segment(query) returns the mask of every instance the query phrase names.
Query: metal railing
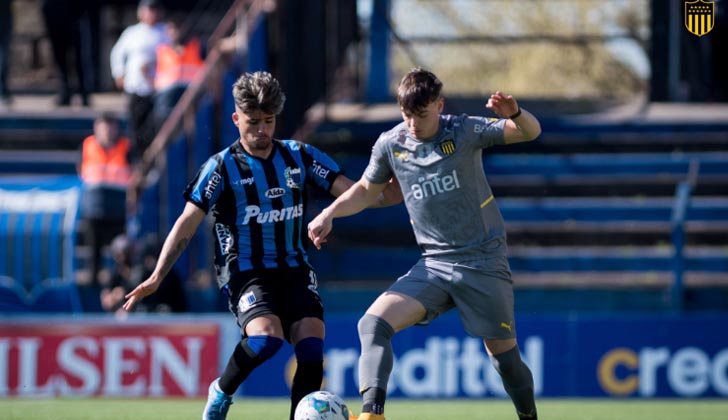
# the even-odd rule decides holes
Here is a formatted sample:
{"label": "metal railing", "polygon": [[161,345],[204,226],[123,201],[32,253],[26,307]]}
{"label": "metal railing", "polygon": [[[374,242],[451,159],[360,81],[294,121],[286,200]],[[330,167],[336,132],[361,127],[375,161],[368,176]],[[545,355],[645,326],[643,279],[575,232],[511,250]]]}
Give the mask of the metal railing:
{"label": "metal railing", "polygon": [[673,261],[674,267],[674,277],[671,292],[671,301],[673,310],[678,311],[682,310],[684,302],[684,285],[685,257],[684,252],[686,239],[685,236],[685,223],[691,195],[696,185],[698,175],[700,168],[700,162],[696,159],[691,161],[686,179],[677,184],[671,218],[672,229],[671,238],[674,249],[674,257]]}
{"label": "metal railing", "polygon": [[219,46],[224,37],[237,36],[238,54],[245,54],[245,42],[254,28],[253,24],[270,3],[270,0],[237,0],[226,13],[208,40],[209,51],[205,60],[205,65],[185,91],[164,122],[150,145],[143,154],[133,174],[128,193],[128,200],[131,212],[135,212],[144,189],[153,181],[149,178],[152,170],[163,171],[166,166],[165,152],[172,143],[180,139],[180,128],[189,135],[196,129],[193,121],[200,98],[206,93],[212,94],[213,100],[217,102],[221,101],[221,75],[227,64],[224,59],[225,53]]}

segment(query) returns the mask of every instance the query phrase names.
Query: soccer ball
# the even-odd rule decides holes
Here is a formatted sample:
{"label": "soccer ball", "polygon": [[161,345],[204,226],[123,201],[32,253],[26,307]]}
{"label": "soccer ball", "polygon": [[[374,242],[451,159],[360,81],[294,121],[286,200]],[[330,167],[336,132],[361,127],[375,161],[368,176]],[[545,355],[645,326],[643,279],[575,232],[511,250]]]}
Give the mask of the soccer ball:
{"label": "soccer ball", "polygon": [[349,420],[349,410],[342,398],[328,391],[315,391],[305,396],[297,405],[294,416],[294,420]]}

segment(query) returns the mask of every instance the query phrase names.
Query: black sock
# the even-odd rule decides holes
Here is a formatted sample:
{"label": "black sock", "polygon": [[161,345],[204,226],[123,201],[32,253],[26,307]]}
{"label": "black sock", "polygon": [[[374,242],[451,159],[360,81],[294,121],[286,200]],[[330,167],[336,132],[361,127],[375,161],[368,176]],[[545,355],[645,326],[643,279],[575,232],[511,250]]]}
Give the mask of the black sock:
{"label": "black sock", "polygon": [[493,356],[492,361],[495,368],[502,378],[505,390],[511,398],[513,402],[520,420],[537,420],[537,413],[535,403],[533,378],[530,370],[525,363],[521,360],[518,345],[512,349],[500,354]]}
{"label": "black sock", "polygon": [[253,370],[262,364],[268,358],[263,358],[251,351],[246,351],[245,348],[248,340],[246,336],[236,347],[231,356],[225,369],[220,376],[220,381],[218,384],[223,392],[229,395],[233,395],[238,388]]}
{"label": "black sock", "polygon": [[307,394],[320,389],[323,378],[323,361],[306,361],[299,362],[294,376],[291,388],[291,404],[290,419],[293,420],[295,409],[299,401]]}
{"label": "black sock", "polygon": [[368,388],[362,392],[363,400],[362,413],[366,412],[374,414],[384,414],[384,407],[386,399],[386,391],[380,388]]}

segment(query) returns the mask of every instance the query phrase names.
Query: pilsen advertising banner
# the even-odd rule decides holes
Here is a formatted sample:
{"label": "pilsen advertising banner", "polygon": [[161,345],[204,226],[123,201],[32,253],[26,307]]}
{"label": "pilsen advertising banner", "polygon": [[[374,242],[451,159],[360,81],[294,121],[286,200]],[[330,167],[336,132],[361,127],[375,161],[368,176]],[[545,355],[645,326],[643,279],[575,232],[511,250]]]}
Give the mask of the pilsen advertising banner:
{"label": "pilsen advertising banner", "polygon": [[[130,317],[127,321],[99,320],[92,318],[36,318],[31,321],[0,317],[0,396],[92,395],[133,397],[204,396],[209,382],[219,375],[240,336],[232,315],[179,317]],[[666,397],[728,397],[728,352],[727,315],[666,316],[630,314],[613,316],[559,315],[517,315],[516,322],[522,356],[532,369],[537,395],[550,397],[620,397],[643,398]],[[500,379],[491,365],[480,340],[467,336],[456,314],[447,314],[428,327],[413,327],[394,336],[395,368],[390,379],[389,392],[392,397],[433,398],[505,396]],[[347,397],[357,396],[356,376],[359,348],[356,325],[359,315],[327,315],[326,367],[324,388]],[[286,344],[276,356],[254,371],[239,390],[241,396],[287,396],[295,365],[291,347]]]}
{"label": "pilsen advertising banner", "polygon": [[219,326],[213,322],[157,322],[147,317],[143,322],[89,321],[56,318],[55,319],[9,320],[0,321],[0,396],[120,396],[127,397],[206,396],[208,384],[219,374]]}

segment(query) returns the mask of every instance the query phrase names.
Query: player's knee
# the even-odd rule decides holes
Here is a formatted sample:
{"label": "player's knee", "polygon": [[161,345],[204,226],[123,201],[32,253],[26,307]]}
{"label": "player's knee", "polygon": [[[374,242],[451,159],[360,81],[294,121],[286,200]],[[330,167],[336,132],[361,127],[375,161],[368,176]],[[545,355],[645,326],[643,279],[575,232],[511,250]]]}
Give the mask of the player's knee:
{"label": "player's knee", "polygon": [[518,346],[517,346],[507,351],[496,355],[491,358],[494,367],[499,374],[503,377],[513,377],[521,368],[523,363],[520,357],[520,352]]}
{"label": "player's knee", "polygon": [[383,319],[377,316],[369,314],[365,314],[358,322],[357,326],[358,332],[360,337],[367,335],[372,335],[384,338],[389,339],[393,336],[394,330],[390,324]]}
{"label": "player's knee", "polygon": [[283,344],[283,339],[273,336],[259,335],[257,336],[250,336],[243,339],[242,344],[243,347],[250,357],[257,357],[262,360],[266,360],[271,358],[279,351]]}
{"label": "player's knee", "polygon": [[315,337],[308,337],[299,341],[295,346],[294,351],[298,362],[319,362],[323,360],[323,348],[324,342],[321,338]]}

